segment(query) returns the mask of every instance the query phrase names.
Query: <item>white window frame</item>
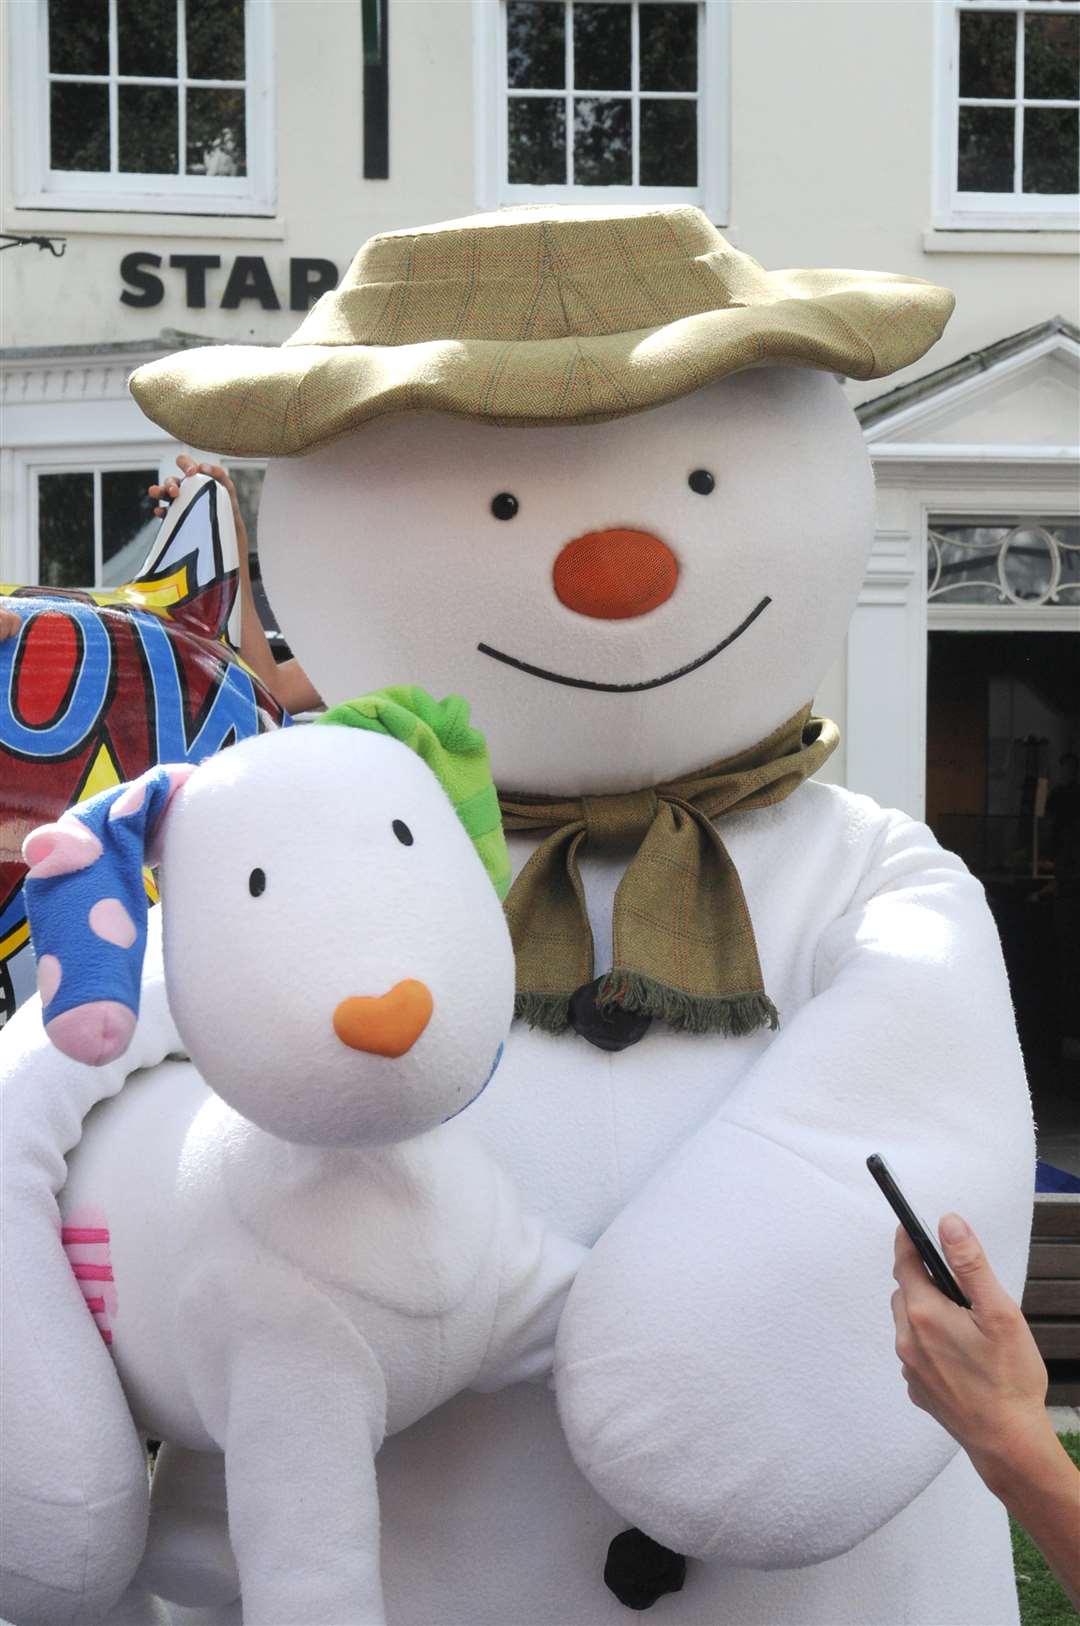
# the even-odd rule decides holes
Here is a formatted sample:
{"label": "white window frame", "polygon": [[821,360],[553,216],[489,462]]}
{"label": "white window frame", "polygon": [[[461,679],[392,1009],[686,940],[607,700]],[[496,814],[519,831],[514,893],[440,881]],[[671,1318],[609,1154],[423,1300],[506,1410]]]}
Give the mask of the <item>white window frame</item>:
{"label": "white window frame", "polygon": [[[1080,194],[979,193],[958,191],[957,180],[960,15],[966,11],[998,12],[1018,15],[1017,68],[1019,97],[988,100],[985,105],[1014,106],[1023,102],[1023,17],[1028,14],[1068,15],[1080,13],[1079,0],[935,0],[935,114],[933,222],[936,228],[1004,231],[1061,230],[1075,232],[1080,224]],[[1017,181],[1022,163],[1022,141],[1016,141],[1014,155]],[[1051,101],[1025,105],[1068,106],[1072,103]],[[1022,132],[1022,112],[1017,110],[1017,120]]]}
{"label": "white window frame", "polygon": [[[697,187],[524,185],[507,181],[508,97],[506,79],[506,0],[473,0],[474,34],[474,101],[475,181],[478,208],[489,209],[504,204],[546,201],[603,204],[694,204],[700,206],[716,225],[727,224],[729,206],[730,0],[699,0],[698,101],[698,145],[699,179]],[[631,91],[636,148],[638,91]],[[686,99],[690,93],[668,93],[667,99]],[[638,4],[651,4],[657,0],[638,0]]]}
{"label": "white window frame", "polygon": [[[56,171],[50,168],[48,34],[47,0],[22,0],[7,7],[12,54],[10,87],[15,154],[14,196],[17,208],[255,216],[273,215],[276,189],[275,172],[273,5],[266,0],[245,0],[245,50],[246,176],[215,176]],[[116,5],[110,0],[110,96],[112,160],[115,167],[117,134]],[[181,51],[185,0],[180,0]],[[145,83],[177,84],[174,76]],[[182,122],[179,131],[180,156],[185,155]]]}
{"label": "white window frame", "polygon": [[93,589],[102,588],[103,543],[102,526],[102,474],[147,470],[155,477],[161,461],[160,446],[146,444],[144,456],[129,448],[113,448],[104,456],[101,447],[66,447],[52,452],[32,454],[24,460],[28,519],[26,561],[30,568],[28,584],[41,583],[39,507],[39,477],[60,474],[92,475],[94,542],[94,565],[93,580],[72,585]]}

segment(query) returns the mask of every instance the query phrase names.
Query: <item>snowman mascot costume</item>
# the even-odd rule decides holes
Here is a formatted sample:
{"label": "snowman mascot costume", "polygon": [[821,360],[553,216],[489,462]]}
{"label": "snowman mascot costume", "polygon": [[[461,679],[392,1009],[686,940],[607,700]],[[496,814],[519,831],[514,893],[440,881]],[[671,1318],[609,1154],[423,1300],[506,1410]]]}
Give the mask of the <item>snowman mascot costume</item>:
{"label": "snowman mascot costume", "polygon": [[[765,271],[690,208],[639,211],[516,210],[373,239],[284,347],[192,350],[139,370],[131,387],[147,414],[187,443],[270,459],[259,522],[262,565],[296,653],[328,704],[393,681],[466,694],[490,744],[516,875],[506,906],[517,957],[517,1016],[498,1077],[467,1118],[537,1214],[590,1249],[559,1325],[554,1383],[458,1397],[386,1444],[378,1460],[386,1614],[393,1626],[612,1626],[657,1597],[656,1618],[699,1626],[1000,1626],[1017,1618],[1005,1516],[946,1433],[909,1403],[895,1357],[889,1306],[892,1220],[864,1167],[869,1152],[885,1153],[917,1207],[965,1211],[1014,1294],[1024,1278],[1034,1161],[1029,1106],[999,947],[980,886],[920,823],[810,777],[836,742],[808,703],[842,646],[873,530],[873,482],[859,427],[833,375],[882,377],[917,360],[940,336],[952,297],[918,280],[860,271]],[[122,1530],[140,1494],[137,1451],[103,1465],[102,1436],[131,1428],[107,1355],[76,1296],[54,1305],[47,1348],[7,1408],[17,1434],[33,1425],[56,1457],[50,1574],[19,1576],[30,1619],[107,1555],[112,1583],[128,1561]],[[0,1042],[4,1100],[35,1128],[19,1135],[20,1294],[10,1326],[21,1337],[27,1295],[63,1270],[53,1195],[91,1102],[123,1086],[123,1066],[92,1074],[58,1057],[22,1018]],[[126,1070],[155,1063],[171,1043],[163,987],[151,971]],[[628,1525],[642,1532],[633,1584],[604,1585],[604,1554]],[[648,1565],[661,1548],[689,1557],[683,1584]],[[7,1476],[0,1513],[26,1506],[19,1474]],[[81,1386],[57,1435],[64,1373]]]}

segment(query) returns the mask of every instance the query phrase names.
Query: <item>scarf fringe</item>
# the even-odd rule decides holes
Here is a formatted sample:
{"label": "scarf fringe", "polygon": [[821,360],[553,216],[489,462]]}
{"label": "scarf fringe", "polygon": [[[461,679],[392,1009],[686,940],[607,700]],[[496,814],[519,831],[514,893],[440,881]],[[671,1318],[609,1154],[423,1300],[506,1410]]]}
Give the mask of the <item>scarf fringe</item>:
{"label": "scarf fringe", "polygon": [[531,1028],[536,1028],[556,1036],[570,1030],[568,1013],[572,992],[561,994],[543,994],[532,992],[520,992],[515,996],[514,1018],[523,1021]]}
{"label": "scarf fringe", "polygon": [[775,1030],[779,1023],[778,1013],[771,1000],[761,991],[719,996],[694,996],[673,988],[643,974],[614,969],[600,979],[597,1003],[613,1002],[628,1010],[644,1012],[660,1019],[675,1030],[697,1034],[718,1033],[728,1037],[744,1036],[766,1026]]}
{"label": "scarf fringe", "polygon": [[[780,1022],[776,1008],[767,995],[760,991],[724,996],[692,996],[645,975],[614,969],[601,978],[597,992],[597,1004],[614,1003],[627,1010],[642,1012],[661,1020],[674,1030],[700,1035],[719,1034],[728,1037],[741,1037],[765,1027],[776,1030]],[[515,1017],[533,1028],[557,1035],[569,1029],[568,1008],[572,994],[542,994],[520,991],[515,998]]]}

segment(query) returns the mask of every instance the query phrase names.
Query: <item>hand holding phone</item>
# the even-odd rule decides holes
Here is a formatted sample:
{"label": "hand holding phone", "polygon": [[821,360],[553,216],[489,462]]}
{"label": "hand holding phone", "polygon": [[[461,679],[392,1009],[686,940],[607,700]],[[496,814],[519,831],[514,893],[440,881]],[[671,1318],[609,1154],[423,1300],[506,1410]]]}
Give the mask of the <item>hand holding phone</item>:
{"label": "hand holding phone", "polygon": [[903,1194],[883,1157],[876,1153],[867,1158],[867,1167],[918,1252],[929,1275],[941,1292],[959,1306],[971,1310],[972,1303],[963,1292],[926,1228],[919,1219]]}

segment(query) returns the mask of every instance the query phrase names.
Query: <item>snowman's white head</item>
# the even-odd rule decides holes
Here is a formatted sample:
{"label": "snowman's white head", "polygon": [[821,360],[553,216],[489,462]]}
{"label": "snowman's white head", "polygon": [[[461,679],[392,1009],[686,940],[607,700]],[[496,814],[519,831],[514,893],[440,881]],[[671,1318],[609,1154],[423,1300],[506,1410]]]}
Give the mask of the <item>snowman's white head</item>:
{"label": "snowman's white head", "polygon": [[513,954],[496,892],[447,796],[432,772],[405,746],[377,734],[345,728],[303,727],[244,741],[203,764],[177,795],[163,826],[161,857],[166,972],[171,1010],[193,1061],[216,1092],[251,1122],[286,1140],[319,1145],[376,1144],[407,1138],[454,1116],[482,1090],[493,1071],[513,1011]]}
{"label": "snowman's white head", "polygon": [[391,682],[416,682],[436,693],[463,692],[487,737],[499,784],[515,790],[591,793],[634,788],[688,771],[756,743],[808,702],[842,645],[872,535],[873,478],[859,425],[833,376],[809,369],[769,368],[738,373],[658,408],[600,424],[513,429],[432,414],[382,419],[302,458],[270,464],[260,517],[260,550],[268,586],[298,657],[328,703]]}

